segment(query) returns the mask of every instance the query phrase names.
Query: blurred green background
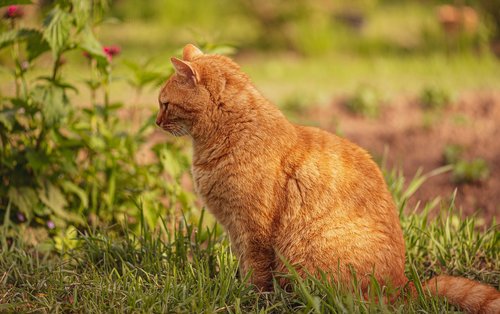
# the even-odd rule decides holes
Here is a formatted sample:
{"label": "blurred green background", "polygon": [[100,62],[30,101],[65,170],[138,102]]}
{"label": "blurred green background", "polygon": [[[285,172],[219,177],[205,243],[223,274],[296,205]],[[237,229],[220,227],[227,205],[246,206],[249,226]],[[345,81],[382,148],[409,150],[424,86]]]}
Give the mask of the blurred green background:
{"label": "blurred green background", "polygon": [[[311,0],[285,1],[246,0],[242,1],[212,0],[200,2],[192,0],[181,1],[167,0],[117,0],[111,2],[109,10],[94,29],[102,44],[115,44],[121,46],[121,54],[116,67],[120,100],[133,97],[119,81],[124,81],[131,72],[122,64],[126,60],[139,60],[167,73],[169,56],[180,53],[180,49],[187,43],[194,43],[207,50],[232,54],[254,80],[261,91],[273,101],[282,102],[292,93],[314,102],[325,103],[335,96],[351,93],[361,84],[367,84],[389,95],[418,93],[423,86],[431,84],[454,90],[497,89],[500,84],[500,65],[494,53],[500,54],[499,34],[500,4],[495,0],[465,1],[414,1],[374,0],[340,1]],[[141,95],[142,104],[156,104],[156,90]],[[71,58],[70,66],[85,65],[85,60],[77,52]],[[6,93],[11,86],[3,75],[1,92]],[[8,56],[3,52],[0,60],[5,63]],[[452,7],[443,9],[444,4]],[[76,76],[82,71],[74,71]]]}
{"label": "blurred green background", "polygon": [[[100,34],[104,42],[118,43],[123,47],[124,57],[153,57],[164,63],[186,43],[193,43],[205,47],[217,44],[236,48],[236,57],[264,93],[274,101],[280,102],[291,93],[313,101],[326,102],[333,96],[352,92],[361,84],[368,84],[389,94],[402,93],[416,93],[426,84],[435,84],[451,89],[465,89],[498,88],[500,68],[498,60],[493,56],[492,46],[498,50],[500,3],[494,0],[472,1],[393,1],[384,0],[330,1],[326,0],[298,1],[274,1],[258,0],[236,1],[176,1],[172,0],[130,1],[114,1],[113,14],[124,23],[103,26]],[[463,14],[461,5],[470,5],[477,17],[468,18]],[[455,11],[439,15],[439,7],[445,3],[452,4]]]}
{"label": "blurred green background", "polygon": [[242,1],[154,1],[116,1],[115,6],[116,16],[125,21],[124,25],[110,25],[101,31],[104,40],[118,43],[124,47],[124,55],[143,56],[145,51],[149,51],[159,59],[168,60],[169,53],[175,52],[186,43],[192,42],[202,46],[213,44],[227,44],[237,48],[239,61],[264,93],[274,101],[283,103],[289,94],[295,94],[314,102],[326,103],[332,96],[353,92],[359,84],[368,84],[389,93],[415,93],[425,84],[433,83],[456,89],[494,88],[500,86],[500,65],[491,55],[489,46],[496,33],[494,17],[483,13],[500,11],[498,3],[496,10],[487,10],[487,5],[494,5],[494,0],[472,3],[481,14],[472,34],[461,30],[448,34],[441,25],[437,12],[438,1],[379,1],[373,0],[351,1],[268,1],[264,0]]}

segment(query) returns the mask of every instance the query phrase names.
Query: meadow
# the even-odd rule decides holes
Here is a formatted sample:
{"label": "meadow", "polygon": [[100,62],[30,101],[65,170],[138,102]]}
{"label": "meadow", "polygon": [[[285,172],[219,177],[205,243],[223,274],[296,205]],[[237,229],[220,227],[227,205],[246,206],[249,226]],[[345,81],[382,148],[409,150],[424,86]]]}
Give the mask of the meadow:
{"label": "meadow", "polygon": [[418,298],[400,298],[393,303],[383,302],[386,289],[374,281],[370,289],[371,300],[365,300],[360,291],[350,291],[328,278],[300,278],[290,269],[290,290],[275,285],[275,292],[258,292],[242,278],[224,230],[204,208],[193,191],[190,174],[191,148],[187,138],[174,138],[154,126],[159,87],[173,73],[169,61],[188,42],[195,43],[206,52],[232,55],[263,93],[297,123],[315,125],[349,138],[367,148],[381,167],[398,208],[407,248],[406,275],[417,285],[437,274],[463,276],[500,288],[499,239],[500,144],[496,143],[500,128],[495,121],[500,115],[500,60],[495,53],[500,31],[493,0],[467,1],[479,15],[473,32],[467,32],[465,26],[449,34],[435,13],[440,1],[341,1],[334,5],[326,1],[206,1],[202,7],[195,1],[154,0],[150,1],[65,0],[49,1],[0,0],[2,18],[0,44],[0,312],[87,312],[282,313],[297,312],[312,313],[444,313],[458,310],[442,299],[430,298],[420,288]]}

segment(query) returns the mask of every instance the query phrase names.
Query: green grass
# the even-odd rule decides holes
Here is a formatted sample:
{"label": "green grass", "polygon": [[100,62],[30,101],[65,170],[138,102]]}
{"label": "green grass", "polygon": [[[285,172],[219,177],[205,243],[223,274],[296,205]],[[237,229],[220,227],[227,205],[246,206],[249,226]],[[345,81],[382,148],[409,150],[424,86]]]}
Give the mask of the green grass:
{"label": "green grass", "polygon": [[[258,293],[238,275],[236,259],[232,254],[226,237],[217,225],[203,228],[203,214],[198,224],[191,224],[182,219],[175,221],[164,221],[163,232],[148,230],[146,223],[136,237],[124,226],[113,226],[96,230],[82,230],[73,241],[74,248],[57,253],[44,251],[23,243],[21,236],[6,239],[7,230],[1,231],[0,270],[0,311],[5,312],[122,312],[257,313],[286,313],[291,311],[309,313],[341,312],[358,313],[385,312],[408,313],[425,312],[446,312],[454,309],[444,300],[421,296],[406,302],[399,300],[393,304],[363,301],[358,293],[348,292],[325,277],[321,280],[310,278],[303,280],[291,273],[292,290],[286,291],[275,285],[275,292]],[[386,177],[401,212],[401,219],[408,252],[406,269],[408,277],[418,283],[438,273],[463,276],[499,287],[500,273],[496,264],[499,259],[499,244],[500,234],[494,224],[488,229],[473,217],[462,219],[454,213],[453,204],[444,207],[436,219],[431,219],[431,204],[425,204],[423,212],[403,214],[407,198],[425,181],[426,176],[417,176],[406,185],[399,171],[386,172]],[[370,288],[376,299],[386,292],[375,284]]]}

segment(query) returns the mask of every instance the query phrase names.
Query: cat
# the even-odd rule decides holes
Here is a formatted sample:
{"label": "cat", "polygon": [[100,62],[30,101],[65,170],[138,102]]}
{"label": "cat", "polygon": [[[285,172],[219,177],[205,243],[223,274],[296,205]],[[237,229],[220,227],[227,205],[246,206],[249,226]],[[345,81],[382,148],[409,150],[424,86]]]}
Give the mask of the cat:
{"label": "cat", "polygon": [[[193,157],[192,172],[196,191],[208,209],[224,227],[229,236],[232,249],[239,259],[241,275],[250,274],[250,282],[262,290],[271,290],[273,286],[273,274],[287,273],[288,269],[285,261],[296,268],[299,274],[326,272],[342,283],[349,285],[354,271],[363,290],[368,289],[371,275],[382,285],[400,288],[412,285],[404,274],[405,256],[405,245],[397,211],[379,168],[366,151],[345,139],[317,128],[295,125],[288,121],[278,108],[263,97],[235,62],[225,56],[204,54],[194,45],[186,45],[183,51],[183,60],[171,58],[175,72],[167,81],[159,95],[160,109],[155,123],[175,136],[190,135],[193,143]],[[431,293],[445,297],[469,312],[500,313],[500,294],[495,288],[463,278],[444,276],[437,276],[425,285]]]}

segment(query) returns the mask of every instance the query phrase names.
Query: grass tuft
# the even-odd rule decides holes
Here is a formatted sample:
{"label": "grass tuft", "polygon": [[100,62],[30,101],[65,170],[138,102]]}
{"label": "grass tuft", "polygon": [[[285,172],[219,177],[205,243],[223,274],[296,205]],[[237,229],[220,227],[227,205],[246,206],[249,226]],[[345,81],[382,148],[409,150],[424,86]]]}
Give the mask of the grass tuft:
{"label": "grass tuft", "polygon": [[[500,235],[494,223],[489,227],[479,226],[475,217],[460,219],[453,203],[442,205],[436,219],[430,219],[435,203],[425,204],[422,211],[405,214],[406,201],[428,176],[448,169],[440,169],[430,174],[417,176],[406,184],[399,171],[386,171],[386,177],[401,212],[401,220],[407,247],[407,275],[415,284],[419,293],[418,298],[401,298],[392,304],[381,301],[391,292],[373,281],[366,301],[358,289],[351,290],[343,288],[324,273],[320,279],[310,276],[302,279],[292,267],[285,279],[290,283],[283,290],[275,280],[275,292],[256,292],[238,273],[238,263],[231,251],[226,236],[217,231],[217,224],[202,230],[204,213],[195,224],[182,219],[172,228],[150,230],[144,222],[138,236],[129,232],[127,226],[122,226],[80,231],[76,247],[61,253],[43,252],[22,242],[21,236],[9,242],[4,239],[0,242],[0,312],[60,311],[81,312],[177,312],[277,313],[294,312],[319,313],[390,313],[445,312],[455,309],[444,300],[427,297],[421,289],[422,282],[437,274],[444,273],[478,280],[498,287],[500,276],[496,263],[499,259],[498,242]],[[6,230],[1,230],[3,238]]]}

